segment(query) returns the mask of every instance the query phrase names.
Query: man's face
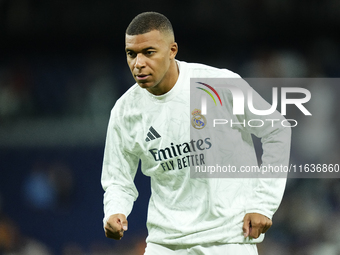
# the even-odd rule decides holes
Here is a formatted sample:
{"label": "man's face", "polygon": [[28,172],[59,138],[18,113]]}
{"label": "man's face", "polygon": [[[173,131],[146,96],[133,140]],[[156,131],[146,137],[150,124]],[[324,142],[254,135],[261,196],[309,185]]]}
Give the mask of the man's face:
{"label": "man's face", "polygon": [[133,76],[137,83],[143,88],[145,88],[150,92],[167,90],[167,86],[172,86],[168,84],[171,79],[171,74],[169,70],[171,63],[177,52],[177,44],[173,42],[173,38],[157,30],[152,31],[144,34],[134,35],[126,35],[126,47],[127,61]]}

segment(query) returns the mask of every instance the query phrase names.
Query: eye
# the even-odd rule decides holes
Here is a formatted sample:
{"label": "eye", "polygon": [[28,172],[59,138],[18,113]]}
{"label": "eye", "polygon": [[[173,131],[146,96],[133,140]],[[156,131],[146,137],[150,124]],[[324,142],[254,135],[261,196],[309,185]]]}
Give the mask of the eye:
{"label": "eye", "polygon": [[152,50],[148,50],[147,53],[147,55],[152,55],[156,52]]}
{"label": "eye", "polygon": [[131,51],[127,51],[126,53],[128,57],[133,58],[137,57],[136,56],[136,53],[135,53]]}

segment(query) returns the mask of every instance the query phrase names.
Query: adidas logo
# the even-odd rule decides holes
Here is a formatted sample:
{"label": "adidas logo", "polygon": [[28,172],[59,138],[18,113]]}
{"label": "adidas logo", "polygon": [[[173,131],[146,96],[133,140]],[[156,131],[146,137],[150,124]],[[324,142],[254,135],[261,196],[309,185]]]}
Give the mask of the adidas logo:
{"label": "adidas logo", "polygon": [[147,142],[149,142],[150,141],[161,137],[155,129],[151,126],[150,125],[149,132],[148,131],[147,136],[145,140]]}

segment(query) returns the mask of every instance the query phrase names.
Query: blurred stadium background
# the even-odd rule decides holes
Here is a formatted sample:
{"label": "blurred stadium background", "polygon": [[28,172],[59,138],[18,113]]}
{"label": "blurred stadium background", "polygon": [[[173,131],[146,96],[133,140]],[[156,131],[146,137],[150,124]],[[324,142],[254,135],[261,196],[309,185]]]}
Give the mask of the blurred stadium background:
{"label": "blurred stadium background", "polygon": [[[210,1],[206,0],[140,1],[85,0],[81,1],[0,0],[0,247],[0,254],[65,255],[143,254],[146,231],[145,225],[147,204],[149,195],[149,180],[138,172],[136,181],[140,196],[129,219],[129,230],[121,242],[106,239],[102,227],[102,190],[100,184],[101,168],[106,129],[110,111],[116,99],[134,83],[125,61],[124,44],[125,28],[134,16],[143,11],[157,11],[163,13],[172,21],[179,46],[178,59],[190,62],[199,62],[230,69],[245,77],[340,77],[340,2],[336,0],[270,0]],[[274,218],[274,224],[264,242],[259,246],[260,254],[333,255],[340,255],[340,183],[338,179],[289,179],[285,196],[282,205]],[[306,131],[293,135],[292,161],[297,162],[307,162],[317,159],[320,163],[339,162],[339,102],[335,97],[340,89],[320,86],[315,88],[319,96],[312,107],[323,117],[324,127],[307,126]]]}

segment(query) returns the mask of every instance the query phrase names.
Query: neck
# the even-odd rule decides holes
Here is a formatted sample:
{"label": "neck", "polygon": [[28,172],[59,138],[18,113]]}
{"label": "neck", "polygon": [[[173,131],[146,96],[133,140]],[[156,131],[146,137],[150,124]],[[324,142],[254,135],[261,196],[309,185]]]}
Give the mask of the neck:
{"label": "neck", "polygon": [[147,90],[151,93],[157,96],[160,95],[162,95],[168,92],[173,88],[177,81],[179,76],[179,70],[176,62],[175,59],[173,59],[170,64],[170,66],[167,72],[160,83],[156,86],[152,88],[148,88]]}

